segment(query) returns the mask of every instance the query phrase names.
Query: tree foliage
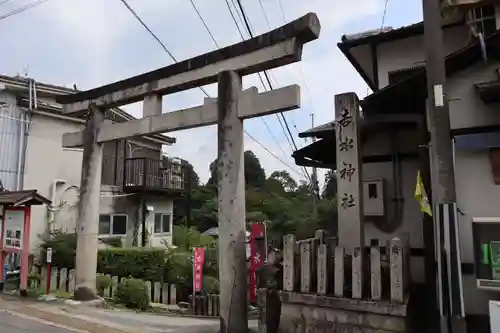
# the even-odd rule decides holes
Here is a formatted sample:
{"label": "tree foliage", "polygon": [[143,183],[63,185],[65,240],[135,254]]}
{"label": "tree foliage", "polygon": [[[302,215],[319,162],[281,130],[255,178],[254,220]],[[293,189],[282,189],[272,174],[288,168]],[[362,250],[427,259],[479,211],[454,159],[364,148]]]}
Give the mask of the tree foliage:
{"label": "tree foliage", "polygon": [[[283,235],[289,233],[295,233],[298,238],[311,237],[318,228],[323,228],[335,233],[337,229],[336,194],[336,185],[333,171],[328,173],[326,184],[321,198],[314,198],[312,188],[309,183],[302,181],[297,182],[286,169],[273,171],[268,178],[257,156],[251,151],[246,151],[244,155],[246,194],[246,219],[248,224],[258,221],[265,221],[268,229],[269,240],[280,243]],[[190,226],[202,232],[217,225],[217,202],[218,164],[216,159],[209,164],[210,178],[206,184],[192,188],[189,202],[183,201],[185,208],[183,213],[176,216],[175,223],[184,225],[188,223],[185,218],[190,205],[191,213],[191,222]]]}

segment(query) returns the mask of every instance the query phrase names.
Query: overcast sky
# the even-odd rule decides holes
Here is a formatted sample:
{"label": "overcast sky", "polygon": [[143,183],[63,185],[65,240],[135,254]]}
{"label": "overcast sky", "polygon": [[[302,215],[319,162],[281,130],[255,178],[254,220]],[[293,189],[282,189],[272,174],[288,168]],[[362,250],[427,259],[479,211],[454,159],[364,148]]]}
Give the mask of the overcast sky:
{"label": "overcast sky", "polygon": [[[78,89],[85,90],[173,63],[169,57],[119,0],[50,0],[38,6],[0,21],[0,74],[15,75],[28,69],[28,75],[38,81],[70,87],[76,84]],[[269,71],[274,88],[294,83],[301,85],[302,108],[285,114],[299,148],[307,143],[296,134],[311,127],[310,114],[314,112],[316,126],[334,119],[333,96],[337,93],[353,91],[364,98],[369,90],[354,69],[338,50],[336,44],[344,33],[352,33],[381,27],[385,0],[281,0],[286,20],[293,20],[309,12],[317,12],[322,26],[320,39],[304,45],[303,62]],[[179,61],[217,48],[188,0],[129,0],[130,5],[159,37]],[[291,157],[292,151],[278,122],[275,115],[264,118],[276,140],[272,137],[261,118],[245,121],[246,130],[283,161],[285,165],[249,138],[245,137],[245,148],[254,151],[268,174],[275,170],[288,170],[297,180],[302,178]],[[192,163],[203,181],[209,178],[209,164],[216,156],[216,128],[214,126],[168,134],[177,138],[177,144],[167,149],[169,155],[185,158]],[[212,33],[221,47],[240,41],[240,36],[232,20],[224,0],[194,0]],[[389,0],[384,25],[396,27],[421,21],[421,0]],[[201,104],[204,96],[200,88],[164,97],[164,112]],[[255,35],[270,30],[258,0],[242,0]],[[278,0],[261,0],[272,29],[285,24]],[[11,0],[0,4],[0,17],[35,0]],[[256,85],[262,92],[262,87],[256,75],[244,78],[244,86]],[[141,102],[124,108],[135,116],[141,116]],[[216,86],[207,86],[208,93],[216,97]]]}

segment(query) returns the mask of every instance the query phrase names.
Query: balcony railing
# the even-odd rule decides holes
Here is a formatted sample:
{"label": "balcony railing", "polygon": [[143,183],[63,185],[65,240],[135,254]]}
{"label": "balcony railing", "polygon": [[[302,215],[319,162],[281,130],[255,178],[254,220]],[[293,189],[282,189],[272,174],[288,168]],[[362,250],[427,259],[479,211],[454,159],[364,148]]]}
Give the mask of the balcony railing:
{"label": "balcony railing", "polygon": [[183,166],[178,162],[174,162],[167,160],[156,160],[148,158],[140,157],[138,158],[127,158],[124,163],[123,184],[124,190],[133,191],[183,191],[185,187],[185,180]]}

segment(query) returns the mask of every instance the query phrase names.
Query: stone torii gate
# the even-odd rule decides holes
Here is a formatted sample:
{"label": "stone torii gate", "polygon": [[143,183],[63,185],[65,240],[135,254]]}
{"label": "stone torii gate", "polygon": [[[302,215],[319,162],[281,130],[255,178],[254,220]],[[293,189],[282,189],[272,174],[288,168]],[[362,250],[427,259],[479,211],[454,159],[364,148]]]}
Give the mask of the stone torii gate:
{"label": "stone torii gate", "polygon": [[[245,235],[245,193],[243,147],[243,120],[298,108],[300,104],[300,88],[294,85],[259,94],[255,86],[242,92],[242,76],[251,74],[300,61],[304,44],[319,37],[320,25],[316,14],[310,13],[277,29],[251,39],[147,73],[87,91],[58,97],[57,101],[63,105],[63,113],[72,115],[86,113],[87,121],[84,131],[63,134],[63,147],[83,147],[82,173],[80,203],[77,222],[76,286],[75,299],[88,300],[95,298],[96,267],[97,263],[99,199],[101,176],[102,146],[104,142],[218,124],[218,161],[219,165],[218,212],[218,221],[220,229],[219,250],[221,332],[247,332],[247,303]],[[162,96],[216,82],[218,82],[218,98],[206,98],[201,106],[162,114]],[[143,100],[143,118],[116,124],[104,123],[103,112],[107,109]]]}

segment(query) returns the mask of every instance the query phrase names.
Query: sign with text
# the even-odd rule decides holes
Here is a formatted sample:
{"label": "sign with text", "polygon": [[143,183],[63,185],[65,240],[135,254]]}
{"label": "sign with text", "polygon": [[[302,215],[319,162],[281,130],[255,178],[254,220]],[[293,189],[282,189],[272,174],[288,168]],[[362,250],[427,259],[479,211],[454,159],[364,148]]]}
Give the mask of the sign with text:
{"label": "sign with text", "polygon": [[193,261],[193,287],[194,293],[199,292],[201,292],[203,284],[203,269],[205,252],[204,248],[198,247],[197,247],[193,249],[194,254]]}
{"label": "sign with text", "polygon": [[249,297],[251,302],[256,302],[257,280],[257,273],[267,259],[267,250],[266,231],[266,227],[264,223],[253,223],[251,227],[250,242],[251,253],[250,260],[250,270],[249,285],[250,290]]}
{"label": "sign with text", "polygon": [[21,250],[23,245],[24,224],[25,218],[25,210],[11,210],[7,209],[4,213],[3,222],[4,220],[3,237],[3,247],[9,249]]}
{"label": "sign with text", "polygon": [[337,157],[336,161],[337,169],[338,209],[338,234],[339,244],[345,247],[349,250],[359,246],[364,246],[364,235],[362,197],[360,139],[358,124],[360,117],[359,102],[355,93],[346,93],[335,96],[336,136],[337,148],[336,146]]}

